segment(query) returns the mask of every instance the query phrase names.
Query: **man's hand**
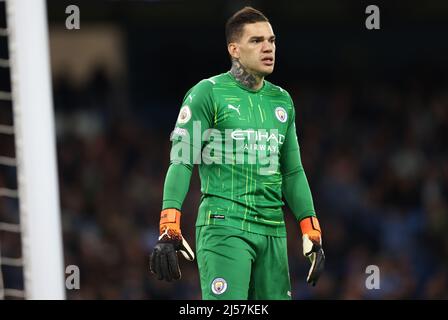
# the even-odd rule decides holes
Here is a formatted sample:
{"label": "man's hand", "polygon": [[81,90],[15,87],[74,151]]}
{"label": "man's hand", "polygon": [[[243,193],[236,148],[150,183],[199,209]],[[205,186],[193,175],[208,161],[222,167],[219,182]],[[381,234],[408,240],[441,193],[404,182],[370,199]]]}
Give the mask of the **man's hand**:
{"label": "man's hand", "polygon": [[150,269],[152,273],[156,274],[159,280],[165,280],[169,281],[173,280],[177,280],[181,278],[181,273],[178,262],[177,251],[180,251],[185,258],[190,261],[194,260],[194,253],[186,241],[182,236],[180,229],[180,218],[181,214],[179,210],[175,209],[166,209],[161,212],[160,225],[160,235],[157,243],[150,257]]}
{"label": "man's hand", "polygon": [[307,278],[307,282],[314,286],[315,286],[320,276],[324,269],[325,257],[324,252],[322,248],[322,243],[321,230],[318,221],[316,217],[307,217],[300,221],[300,226],[302,231],[303,247],[303,256],[310,258],[311,266]]}

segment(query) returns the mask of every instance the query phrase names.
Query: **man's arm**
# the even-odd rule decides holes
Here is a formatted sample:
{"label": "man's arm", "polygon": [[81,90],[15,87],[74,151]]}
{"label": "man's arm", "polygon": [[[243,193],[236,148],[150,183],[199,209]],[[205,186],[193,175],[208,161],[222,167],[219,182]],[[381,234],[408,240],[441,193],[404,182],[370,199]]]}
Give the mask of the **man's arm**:
{"label": "man's arm", "polygon": [[193,165],[178,163],[180,164],[171,163],[167,171],[163,192],[163,199],[162,210],[170,208],[174,208],[180,210],[182,206],[184,200],[189,189],[190,181],[192,173]]}
{"label": "man's arm", "polygon": [[310,189],[301,160],[300,151],[296,132],[295,121],[295,113],[294,106],[291,99],[291,105],[293,106],[293,110],[286,135],[284,144],[281,151],[280,163],[283,180],[282,185],[282,191],[287,202],[299,224],[302,232],[303,246],[303,254],[310,259],[311,265],[306,281],[314,286],[318,280],[323,270],[324,266],[325,256],[322,247],[321,229],[315,211],[312,196]]}
{"label": "man's arm", "polygon": [[189,188],[190,181],[194,163],[200,156],[203,145],[202,136],[205,131],[213,126],[213,121],[215,114],[212,89],[213,84],[207,80],[203,80],[186,93],[184,98],[175,127],[171,135],[172,146],[170,154],[170,165],[167,172],[164,185],[162,209],[173,208],[180,210]]}
{"label": "man's arm", "polygon": [[308,182],[301,160],[300,149],[297,137],[295,123],[295,112],[293,107],[293,113],[291,117],[286,135],[283,147],[282,145],[280,162],[282,175],[283,178],[282,189],[284,196],[296,219],[299,221],[307,217],[316,216],[311,191]]}
{"label": "man's arm", "polygon": [[200,154],[203,146],[202,137],[203,132],[212,126],[214,114],[211,84],[207,81],[201,81],[186,94],[175,127],[171,136],[172,144],[170,159],[170,165],[167,172],[164,185],[162,211],[160,217],[160,234],[158,242],[154,249],[150,259],[150,270],[157,275],[159,280],[164,279],[168,281],[180,279],[181,274],[177,258],[177,251],[181,252],[186,259],[193,260],[195,255],[182,235],[180,226],[181,208],[189,188],[193,165]]}

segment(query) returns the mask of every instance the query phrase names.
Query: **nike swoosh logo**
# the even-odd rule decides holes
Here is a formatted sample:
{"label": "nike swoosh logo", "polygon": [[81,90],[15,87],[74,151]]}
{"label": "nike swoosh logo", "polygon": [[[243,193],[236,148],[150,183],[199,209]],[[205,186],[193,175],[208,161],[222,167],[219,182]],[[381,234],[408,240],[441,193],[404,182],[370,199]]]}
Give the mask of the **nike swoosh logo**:
{"label": "nike swoosh logo", "polygon": [[240,112],[239,109],[240,105],[237,107],[234,106],[230,104],[228,104],[228,108],[231,109],[236,110],[240,116]]}

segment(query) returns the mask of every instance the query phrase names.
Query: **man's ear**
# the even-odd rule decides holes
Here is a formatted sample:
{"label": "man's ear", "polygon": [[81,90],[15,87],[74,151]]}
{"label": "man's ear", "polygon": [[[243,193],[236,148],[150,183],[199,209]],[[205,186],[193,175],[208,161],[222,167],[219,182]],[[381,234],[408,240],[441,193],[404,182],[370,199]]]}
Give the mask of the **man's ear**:
{"label": "man's ear", "polygon": [[238,59],[240,58],[240,54],[238,45],[235,43],[233,42],[228,44],[228,51],[230,55],[233,58]]}

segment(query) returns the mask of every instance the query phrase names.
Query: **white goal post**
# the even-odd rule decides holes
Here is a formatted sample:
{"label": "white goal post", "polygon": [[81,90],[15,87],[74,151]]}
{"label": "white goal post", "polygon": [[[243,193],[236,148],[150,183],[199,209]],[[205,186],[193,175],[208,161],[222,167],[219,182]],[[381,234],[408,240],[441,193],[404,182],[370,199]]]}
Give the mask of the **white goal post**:
{"label": "white goal post", "polygon": [[46,0],[6,0],[6,7],[12,94],[11,98],[14,112],[14,127],[16,150],[18,189],[22,243],[25,295],[25,299],[65,299],[65,288],[62,237],[61,231],[55,138],[55,131],[51,83]]}

